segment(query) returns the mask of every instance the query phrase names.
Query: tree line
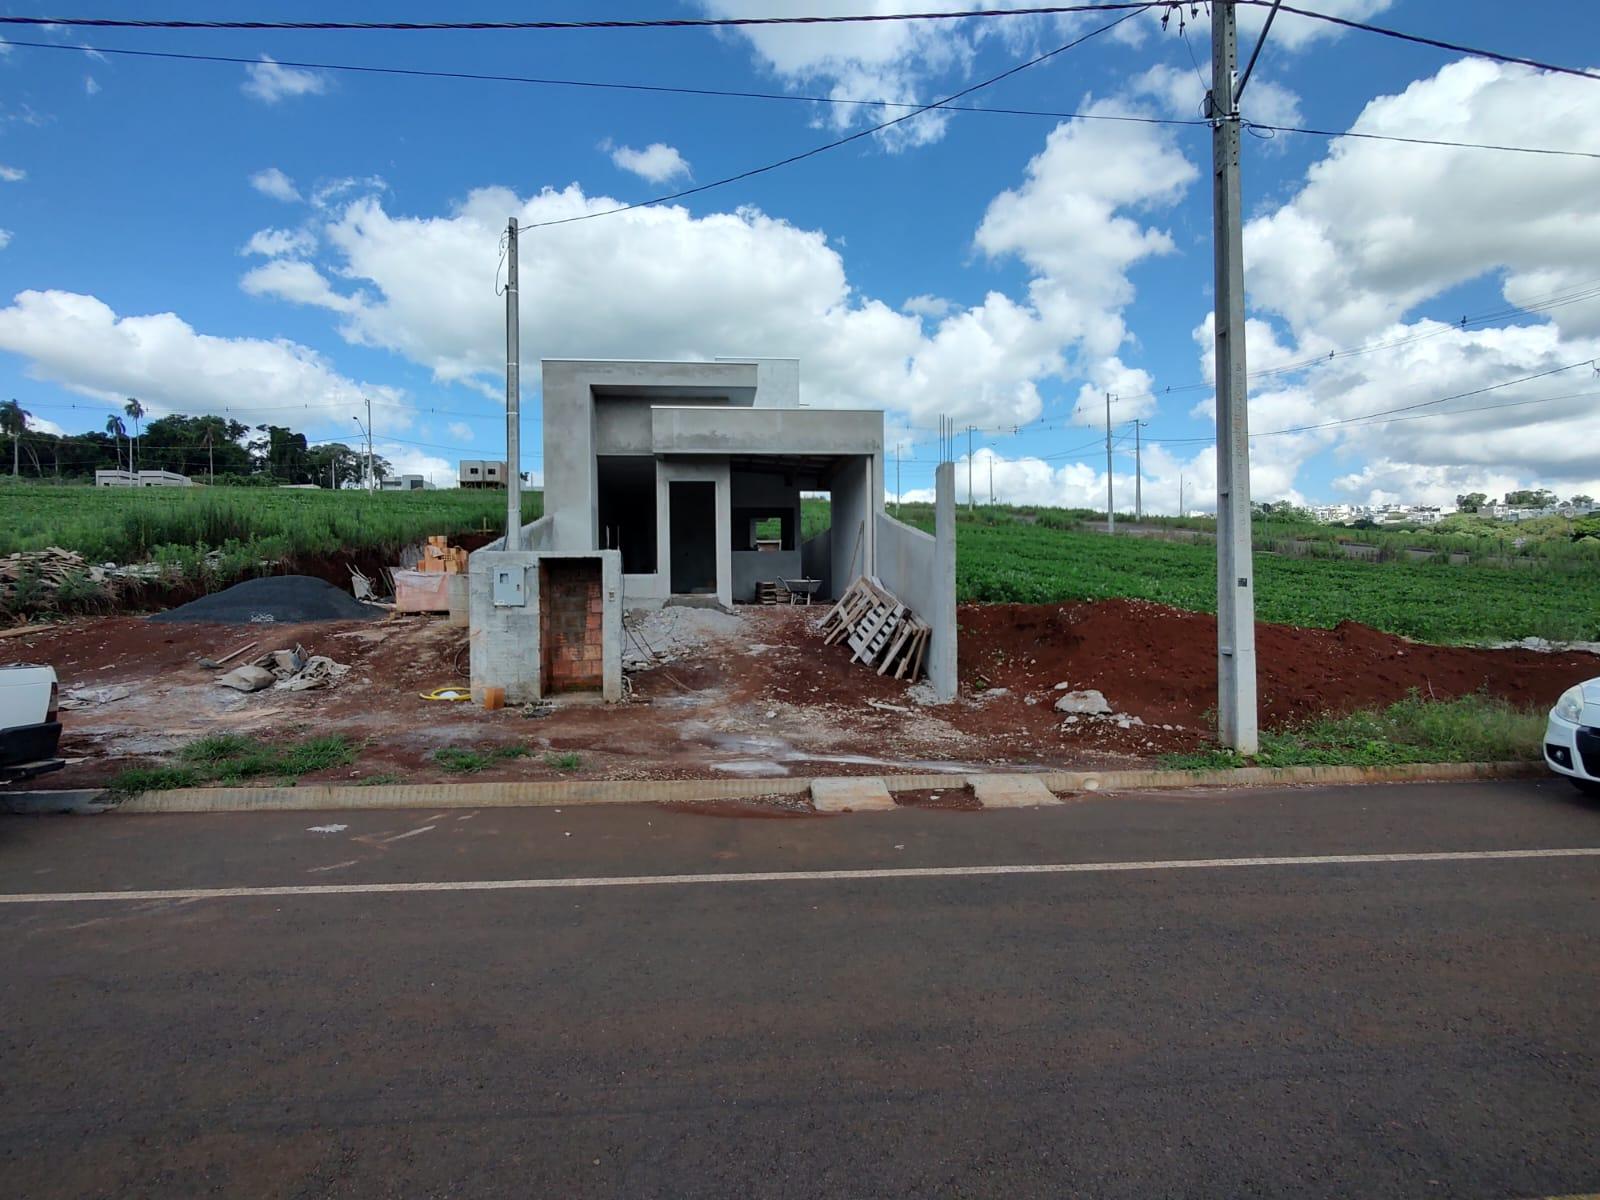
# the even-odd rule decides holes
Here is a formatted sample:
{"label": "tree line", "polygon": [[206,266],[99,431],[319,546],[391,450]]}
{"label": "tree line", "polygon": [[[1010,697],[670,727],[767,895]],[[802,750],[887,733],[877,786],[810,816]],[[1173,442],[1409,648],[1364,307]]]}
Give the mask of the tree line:
{"label": "tree line", "polygon": [[[268,424],[250,426],[226,417],[173,415],[143,423],[145,409],[137,399],[129,398],[121,413],[109,414],[104,430],[68,435],[53,435],[30,427],[31,414],[14,399],[0,405],[0,435],[11,442],[11,476],[68,482],[92,480],[96,470],[161,470],[182,474],[198,482],[240,485],[316,484],[325,487],[357,486],[365,481],[365,452],[340,442],[311,444],[305,435],[288,427]],[[378,481],[394,473],[390,463],[375,454],[371,466]]]}

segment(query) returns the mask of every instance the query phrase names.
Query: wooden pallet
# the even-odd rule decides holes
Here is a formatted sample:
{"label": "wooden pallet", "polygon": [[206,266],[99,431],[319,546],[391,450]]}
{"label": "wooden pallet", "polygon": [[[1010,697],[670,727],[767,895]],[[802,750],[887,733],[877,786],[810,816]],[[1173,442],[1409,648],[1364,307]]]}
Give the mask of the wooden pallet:
{"label": "wooden pallet", "polygon": [[862,575],[843,594],[819,625],[825,644],[846,643],[852,650],[852,662],[863,662],[881,676],[893,672],[895,679],[919,679],[931,629],[876,580]]}

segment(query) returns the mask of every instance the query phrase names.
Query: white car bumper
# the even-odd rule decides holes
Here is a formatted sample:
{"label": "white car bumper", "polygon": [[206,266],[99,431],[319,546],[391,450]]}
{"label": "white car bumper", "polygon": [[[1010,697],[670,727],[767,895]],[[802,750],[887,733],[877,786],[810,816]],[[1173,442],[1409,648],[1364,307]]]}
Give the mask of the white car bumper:
{"label": "white car bumper", "polygon": [[1545,736],[1544,755],[1547,765],[1557,773],[1578,779],[1600,782],[1600,732],[1578,725],[1552,713],[1549,717]]}

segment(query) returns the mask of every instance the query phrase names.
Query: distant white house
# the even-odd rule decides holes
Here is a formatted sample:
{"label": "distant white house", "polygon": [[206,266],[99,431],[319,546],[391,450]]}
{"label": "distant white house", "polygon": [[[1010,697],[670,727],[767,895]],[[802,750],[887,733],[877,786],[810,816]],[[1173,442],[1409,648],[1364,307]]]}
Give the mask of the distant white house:
{"label": "distant white house", "polygon": [[391,491],[406,491],[433,490],[435,486],[420,474],[404,474],[382,478],[379,484],[380,490]]}
{"label": "distant white house", "polygon": [[192,481],[186,475],[160,470],[146,470],[135,472],[120,470],[97,470],[95,474],[96,487],[192,487]]}

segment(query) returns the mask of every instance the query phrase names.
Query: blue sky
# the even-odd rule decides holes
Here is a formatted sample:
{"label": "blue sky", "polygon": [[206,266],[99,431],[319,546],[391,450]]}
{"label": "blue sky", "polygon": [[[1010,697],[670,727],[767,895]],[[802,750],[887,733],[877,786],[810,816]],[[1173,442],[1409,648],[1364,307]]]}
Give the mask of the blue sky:
{"label": "blue sky", "polygon": [[[219,411],[353,441],[362,397],[372,397],[380,446],[399,465],[448,477],[459,457],[496,457],[503,445],[496,232],[513,213],[525,224],[609,208],[744,170],[881,120],[882,109],[308,70],[260,63],[302,61],[928,102],[1091,30],[1104,18],[1005,17],[981,21],[740,31],[390,32],[102,31],[16,28],[0,68],[0,392],[64,431],[100,428],[115,399],[136,394],[153,413]],[[798,355],[808,404],[885,407],[908,493],[929,484],[938,415],[977,427],[979,490],[1022,502],[1100,503],[1105,491],[1101,392],[1116,392],[1118,504],[1134,490],[1129,420],[1146,419],[1145,501],[1173,511],[1181,476],[1193,508],[1213,486],[1205,324],[1211,307],[1209,132],[1203,128],[973,113],[924,118],[799,164],[672,205],[531,231],[523,237],[524,356]],[[1600,353],[1600,224],[1600,161],[1286,135],[1246,141],[1252,369],[1337,354],[1317,369],[1257,378],[1251,400],[1257,498],[1433,501],[1534,483],[1600,495],[1594,372],[1578,364]],[[1600,151],[1600,84],[1509,68],[1288,17],[1279,20],[1246,100],[1246,117],[1272,124]],[[968,103],[1107,116],[1184,117],[1194,113],[1210,41],[1204,17],[1184,38],[1148,14],[972,97]],[[1574,66],[1600,30],[1600,13],[1578,0],[1441,5],[1425,0],[1315,0],[1320,9]],[[607,16],[892,11],[890,0],[768,4],[709,0],[675,5],[608,4]],[[230,15],[371,19],[371,6],[280,3]],[[85,3],[73,15],[204,16],[209,6]],[[245,57],[255,66],[89,54],[81,46]],[[537,370],[525,367],[526,445],[539,452]],[[525,5],[450,5],[452,18],[526,16]],[[441,6],[394,3],[385,19],[438,18]],[[546,4],[539,16],[592,17],[596,5]],[[1352,419],[1397,409],[1408,419],[1379,425]]]}

